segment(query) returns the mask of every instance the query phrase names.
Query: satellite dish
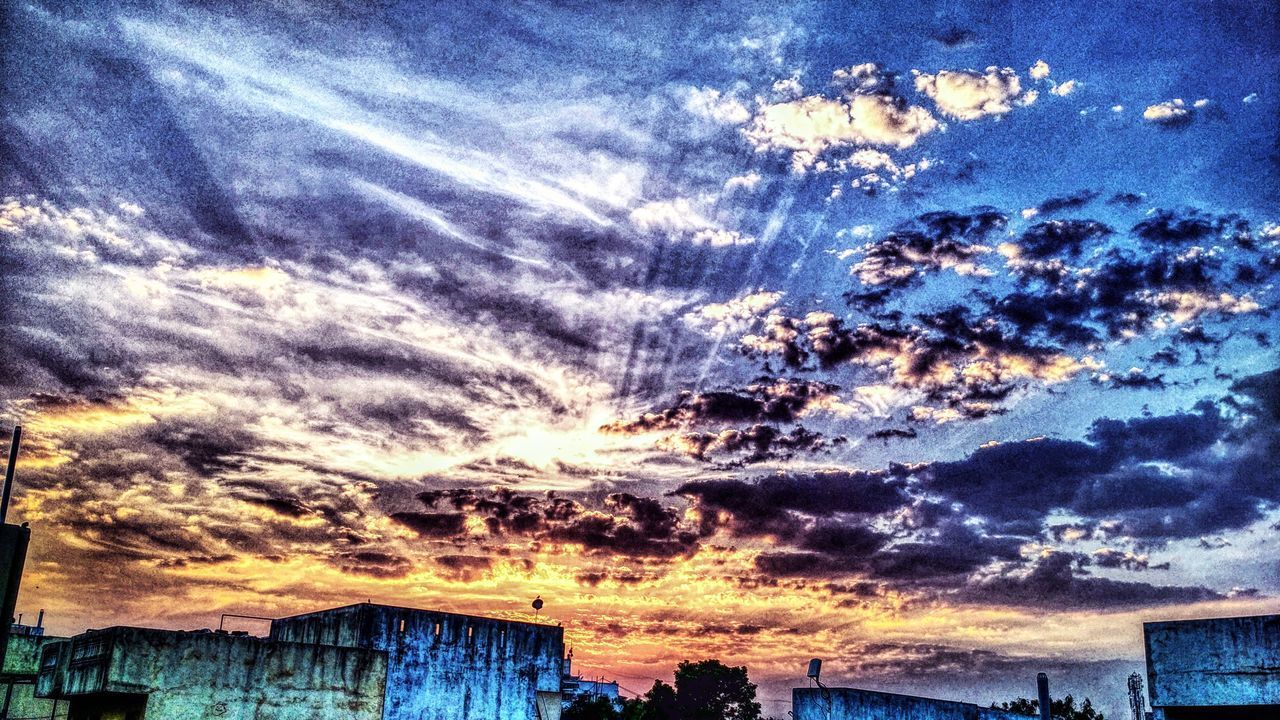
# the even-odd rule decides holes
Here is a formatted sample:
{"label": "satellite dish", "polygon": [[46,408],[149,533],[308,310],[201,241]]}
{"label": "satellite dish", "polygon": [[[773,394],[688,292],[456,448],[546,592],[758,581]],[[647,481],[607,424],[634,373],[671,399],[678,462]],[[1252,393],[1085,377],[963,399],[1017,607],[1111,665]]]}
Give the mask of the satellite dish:
{"label": "satellite dish", "polygon": [[535,617],[537,617],[540,611],[544,605],[544,603],[539,594],[532,602],[532,606],[535,611]]}

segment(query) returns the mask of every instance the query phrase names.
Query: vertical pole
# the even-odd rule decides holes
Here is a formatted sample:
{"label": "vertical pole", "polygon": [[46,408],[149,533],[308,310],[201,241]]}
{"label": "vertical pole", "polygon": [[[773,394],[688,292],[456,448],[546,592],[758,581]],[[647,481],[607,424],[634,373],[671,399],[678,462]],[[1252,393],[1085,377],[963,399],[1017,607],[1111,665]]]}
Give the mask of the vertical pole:
{"label": "vertical pole", "polygon": [[1048,677],[1046,673],[1040,672],[1037,676],[1037,682],[1038,700],[1040,715],[1040,720],[1051,720],[1051,714],[1050,709],[1051,701],[1050,697]]}
{"label": "vertical pole", "polygon": [[2,491],[0,491],[0,523],[7,521],[7,514],[11,496],[18,453],[21,439],[22,429],[20,425],[14,425],[11,444],[7,462],[7,467]]}

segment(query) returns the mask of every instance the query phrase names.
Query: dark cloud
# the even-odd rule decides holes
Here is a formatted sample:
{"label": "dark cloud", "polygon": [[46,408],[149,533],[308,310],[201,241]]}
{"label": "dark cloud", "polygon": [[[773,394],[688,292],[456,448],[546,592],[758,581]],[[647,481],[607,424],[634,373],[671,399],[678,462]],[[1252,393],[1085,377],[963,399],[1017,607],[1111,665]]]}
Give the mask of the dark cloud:
{"label": "dark cloud", "polygon": [[744,429],[728,429],[714,432],[687,433],[671,437],[663,444],[667,447],[678,450],[697,460],[705,462],[717,462],[727,467],[741,466],[776,460],[787,460],[799,453],[818,453],[846,443],[847,439],[843,436],[829,437],[798,425],[788,432],[773,426],[758,424]]}
{"label": "dark cloud", "polygon": [[1237,215],[1216,216],[1193,209],[1176,210],[1160,209],[1133,227],[1132,232],[1140,238],[1157,245],[1173,246],[1203,243],[1228,236],[1233,239],[1237,236],[1248,237],[1250,228],[1247,221]]}
{"label": "dark cloud", "polygon": [[907,428],[885,428],[874,431],[867,435],[867,439],[878,440],[901,439],[913,439],[917,437],[919,433],[913,428],[909,427]]}
{"label": "dark cloud", "polygon": [[733,535],[750,536],[773,534],[793,535],[800,525],[794,513],[817,517],[829,517],[836,513],[871,515],[886,513],[903,507],[910,502],[905,487],[907,468],[895,467],[887,471],[833,471],[805,473],[780,473],[749,481],[733,479],[693,481],[681,486],[672,493],[689,498],[706,523],[724,523]]}
{"label": "dark cloud", "polygon": [[[466,517],[481,518],[491,535],[518,535],[545,542],[582,545],[588,552],[610,555],[665,558],[693,554],[699,547],[699,532],[685,524],[676,509],[664,506],[658,500],[625,493],[608,494],[596,510],[573,500],[549,494],[542,496],[524,495],[503,487],[493,491],[463,489],[426,491],[417,495],[422,502],[433,509],[443,501],[461,512],[454,514],[426,514],[430,517],[457,517],[456,528],[446,536],[462,535]],[[398,513],[390,517],[409,514],[418,515],[422,513]]]}
{"label": "dark cloud", "polygon": [[458,580],[465,581],[473,580],[489,571],[493,565],[493,561],[489,556],[461,555],[452,554],[448,555],[439,555],[432,558],[435,564],[441,568],[449,575]]}
{"label": "dark cloud", "polygon": [[1154,375],[1132,370],[1131,371],[1108,376],[1109,387],[1116,389],[1165,390],[1169,384],[1165,381],[1163,373]]}
{"label": "dark cloud", "polygon": [[1220,599],[1223,595],[1205,587],[1185,586],[1160,586],[1137,582],[1118,581],[1085,575],[1081,568],[1088,563],[1088,557],[1054,551],[1042,557],[1026,572],[1005,574],[973,583],[954,595],[955,600],[972,603],[1069,609],[1097,609],[1197,602]]}
{"label": "dark cloud", "polygon": [[[1099,419],[1082,442],[1047,438],[985,446],[960,461],[934,463],[919,472],[923,488],[962,503],[968,512],[986,517],[1009,531],[1034,532],[1051,510],[1067,509],[1085,517],[1112,523],[1116,532],[1153,543],[1240,528],[1256,520],[1280,500],[1274,467],[1262,458],[1277,449],[1277,437],[1269,422],[1277,408],[1267,406],[1275,392],[1276,373],[1263,373],[1236,385],[1237,396],[1218,404],[1202,402],[1189,412],[1124,420]],[[1224,414],[1223,405],[1235,408],[1232,418]]]}
{"label": "dark cloud", "polygon": [[403,578],[412,570],[412,562],[406,557],[392,553],[368,550],[358,550],[338,553],[331,557],[330,562],[343,571],[348,573],[379,578]]}
{"label": "dark cloud", "polygon": [[1145,195],[1129,192],[1118,192],[1106,201],[1114,205],[1121,205],[1131,207],[1135,207],[1142,204],[1145,200]]}
{"label": "dark cloud", "polygon": [[885,286],[891,288],[902,288],[918,283],[926,273],[950,267],[972,268],[980,257],[991,249],[979,244],[994,232],[1007,226],[1008,217],[993,208],[983,207],[968,212],[940,211],[927,213],[861,249],[862,257],[851,269],[864,286]]}
{"label": "dark cloud", "polygon": [[682,392],[672,406],[648,413],[634,420],[612,422],[601,429],[607,432],[630,433],[687,428],[706,424],[763,423],[792,423],[814,405],[837,398],[838,386],[822,382],[784,378],[761,378],[748,385],[741,391],[719,391],[703,393]]}
{"label": "dark cloud", "polygon": [[935,41],[948,48],[961,48],[970,46],[978,41],[979,35],[971,29],[952,25],[934,32],[931,36]]}
{"label": "dark cloud", "polygon": [[390,519],[402,525],[421,537],[428,538],[443,538],[452,537],[460,534],[464,531],[466,515],[459,513],[432,513],[410,512],[397,512],[389,515]]}
{"label": "dark cloud", "polygon": [[1039,260],[1064,257],[1069,258],[1079,257],[1084,246],[1089,243],[1111,235],[1114,231],[1105,224],[1092,220],[1076,220],[1053,220],[1036,223],[1025,231],[1018,239],[1018,245],[1023,255]]}
{"label": "dark cloud", "polygon": [[1049,198],[1035,207],[1040,213],[1049,214],[1065,210],[1073,210],[1081,208],[1089,204],[1099,196],[1101,192],[1094,190],[1081,190],[1067,195]]}

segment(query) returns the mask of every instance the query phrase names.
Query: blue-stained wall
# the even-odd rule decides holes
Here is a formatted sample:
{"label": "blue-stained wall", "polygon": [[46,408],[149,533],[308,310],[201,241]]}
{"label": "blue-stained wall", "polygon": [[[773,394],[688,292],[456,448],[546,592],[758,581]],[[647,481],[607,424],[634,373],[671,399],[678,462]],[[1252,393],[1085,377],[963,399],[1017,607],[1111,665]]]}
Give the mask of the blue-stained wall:
{"label": "blue-stained wall", "polygon": [[381,650],[387,654],[387,689],[383,720],[536,720],[535,697],[537,692],[559,692],[564,645],[561,627],[369,604],[361,604],[273,621],[270,638],[283,641],[328,644]]}
{"label": "blue-stained wall", "polygon": [[793,690],[793,720],[1026,720],[1025,716],[980,707],[974,704],[850,688],[831,688],[825,693],[819,688],[797,688]]}
{"label": "blue-stained wall", "polygon": [[1144,628],[1149,686],[1152,707],[1204,706],[1280,705],[1280,615],[1259,616],[1186,621],[1145,623]]}

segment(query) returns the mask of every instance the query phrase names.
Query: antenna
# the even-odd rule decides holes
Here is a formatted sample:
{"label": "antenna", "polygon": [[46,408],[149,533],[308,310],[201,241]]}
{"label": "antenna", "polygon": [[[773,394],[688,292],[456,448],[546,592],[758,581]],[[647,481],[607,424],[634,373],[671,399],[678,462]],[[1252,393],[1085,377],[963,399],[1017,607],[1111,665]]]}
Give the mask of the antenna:
{"label": "antenna", "polygon": [[13,431],[10,451],[8,456],[7,467],[2,492],[0,492],[0,523],[4,523],[7,519],[7,514],[11,496],[16,466],[16,462],[21,440],[22,430],[21,425],[15,425]]}
{"label": "antenna", "polygon": [[1128,686],[1130,705],[1133,715],[1133,720],[1144,720],[1145,716],[1145,702],[1143,681],[1141,676],[1135,672],[1130,675],[1128,679]]}

